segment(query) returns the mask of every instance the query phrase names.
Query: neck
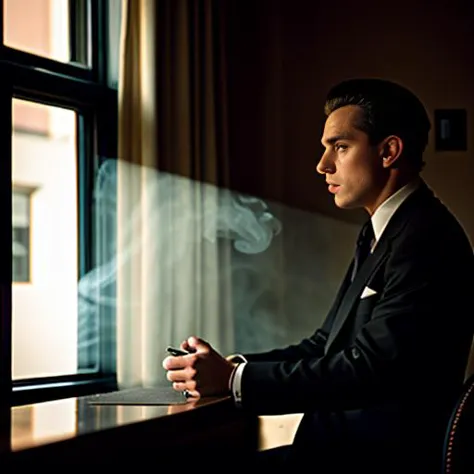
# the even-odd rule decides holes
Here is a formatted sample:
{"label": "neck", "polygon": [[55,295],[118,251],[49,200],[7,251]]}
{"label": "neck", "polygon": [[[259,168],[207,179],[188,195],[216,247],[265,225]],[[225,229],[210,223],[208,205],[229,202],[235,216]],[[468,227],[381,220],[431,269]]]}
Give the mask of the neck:
{"label": "neck", "polygon": [[416,173],[400,173],[399,170],[391,170],[390,174],[384,186],[380,189],[376,198],[373,202],[373,204],[365,207],[366,211],[372,216],[378,207],[385,202],[388,198],[394,194],[403,187],[409,183],[419,178],[419,175]]}

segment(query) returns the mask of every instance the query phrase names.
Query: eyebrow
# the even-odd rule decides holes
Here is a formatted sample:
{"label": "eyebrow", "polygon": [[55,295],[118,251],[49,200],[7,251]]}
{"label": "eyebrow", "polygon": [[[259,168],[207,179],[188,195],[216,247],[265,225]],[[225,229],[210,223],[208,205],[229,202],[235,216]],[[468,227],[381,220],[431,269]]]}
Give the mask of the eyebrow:
{"label": "eyebrow", "polygon": [[[326,143],[332,145],[338,141],[341,140],[351,140],[353,139],[353,135],[349,133],[341,133],[341,134],[331,137],[326,140]],[[324,144],[324,141],[321,142]]]}

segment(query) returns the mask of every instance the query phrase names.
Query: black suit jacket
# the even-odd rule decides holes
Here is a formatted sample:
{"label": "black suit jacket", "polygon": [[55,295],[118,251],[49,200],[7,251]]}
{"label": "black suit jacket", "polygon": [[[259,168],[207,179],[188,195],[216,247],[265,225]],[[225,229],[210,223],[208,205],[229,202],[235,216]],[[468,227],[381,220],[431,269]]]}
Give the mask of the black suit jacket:
{"label": "black suit jacket", "polygon": [[[427,454],[434,459],[441,444],[447,417],[462,384],[474,326],[474,256],[470,243],[459,223],[424,183],[399,206],[387,225],[374,251],[365,261],[354,281],[350,282],[351,264],[323,326],[310,337],[293,346],[259,354],[246,354],[248,362],[242,377],[242,406],[259,414],[306,413],[295,437],[294,448],[300,459],[308,456],[313,460],[316,449],[319,459],[326,457],[331,465],[338,459],[348,461],[351,467],[357,466],[355,458],[359,457],[363,466],[369,457],[388,458]],[[365,286],[374,291],[370,296],[360,299]]]}

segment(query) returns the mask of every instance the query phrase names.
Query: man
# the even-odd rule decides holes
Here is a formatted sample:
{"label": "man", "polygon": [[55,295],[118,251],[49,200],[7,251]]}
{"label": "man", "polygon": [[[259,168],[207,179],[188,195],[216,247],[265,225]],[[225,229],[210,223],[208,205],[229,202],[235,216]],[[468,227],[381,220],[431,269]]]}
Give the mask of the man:
{"label": "man", "polygon": [[344,209],[364,208],[371,217],[361,232],[356,253],[323,326],[308,338],[293,346],[264,353],[244,355],[239,361],[226,360],[200,338],[190,337],[181,347],[193,351],[189,355],[165,358],[163,365],[175,390],[187,390],[192,397],[231,393],[239,406],[257,414],[305,413],[292,445],[285,449],[287,463],[311,464],[318,473],[347,472],[359,469],[364,473],[415,472],[426,474],[439,472],[441,448],[448,416],[461,387],[473,332],[473,320],[474,258],[470,243],[458,222],[421,179],[422,156],[427,143],[430,123],[423,105],[410,91],[394,83],[378,79],[355,79],[342,82],[329,92],[325,106],[326,119],[322,140],[325,149],[316,170],[324,176],[337,206]]}

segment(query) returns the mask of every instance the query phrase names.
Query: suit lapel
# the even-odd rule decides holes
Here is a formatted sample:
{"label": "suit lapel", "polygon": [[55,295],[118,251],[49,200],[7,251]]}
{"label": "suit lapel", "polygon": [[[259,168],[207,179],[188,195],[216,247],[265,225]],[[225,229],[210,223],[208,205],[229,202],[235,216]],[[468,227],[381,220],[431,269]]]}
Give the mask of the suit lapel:
{"label": "suit lapel", "polygon": [[348,268],[345,276],[336,296],[335,300],[325,321],[323,325],[322,330],[329,335],[331,333],[335,318],[344,296],[351,283],[351,278],[354,260]]}
{"label": "suit lapel", "polygon": [[376,247],[374,253],[368,256],[356,276],[353,282],[349,286],[343,297],[337,310],[331,330],[326,345],[326,353],[340,331],[344,323],[351,312],[355,304],[358,300],[363,289],[366,283],[370,277],[378,268],[389,255],[388,249],[389,245],[388,239],[382,239]]}

